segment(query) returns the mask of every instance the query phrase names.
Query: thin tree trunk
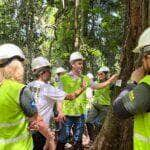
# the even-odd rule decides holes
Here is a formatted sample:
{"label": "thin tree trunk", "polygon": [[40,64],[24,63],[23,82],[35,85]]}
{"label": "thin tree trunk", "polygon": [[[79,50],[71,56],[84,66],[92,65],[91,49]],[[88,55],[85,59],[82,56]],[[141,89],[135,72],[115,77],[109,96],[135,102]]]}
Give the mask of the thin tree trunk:
{"label": "thin tree trunk", "polygon": [[150,1],[148,0],[148,26],[150,26]]}
{"label": "thin tree trunk", "polygon": [[75,50],[77,50],[78,52],[79,48],[79,40],[78,27],[78,10],[79,4],[79,0],[74,0],[75,6],[74,11],[75,15],[74,13],[75,16],[74,21],[74,29],[75,33],[74,40],[74,46]]}
{"label": "thin tree trunk", "polygon": [[82,16],[81,21],[81,29],[83,38],[86,38],[87,37],[88,29],[87,30],[88,26],[88,19],[89,5],[89,0],[82,0],[81,5],[82,10],[81,11]]}

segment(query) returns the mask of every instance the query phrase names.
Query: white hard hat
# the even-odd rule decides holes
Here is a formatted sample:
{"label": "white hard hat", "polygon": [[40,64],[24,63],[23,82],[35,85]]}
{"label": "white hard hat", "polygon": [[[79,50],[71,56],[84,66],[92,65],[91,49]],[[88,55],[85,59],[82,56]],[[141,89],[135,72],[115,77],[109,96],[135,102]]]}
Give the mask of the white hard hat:
{"label": "white hard hat", "polygon": [[100,72],[109,72],[110,71],[108,67],[106,66],[101,67],[97,72],[99,73]]}
{"label": "white hard hat", "polygon": [[79,59],[83,60],[84,60],[84,59],[80,52],[75,52],[71,54],[70,57],[69,63],[70,61],[70,63],[75,60],[81,60]]}
{"label": "white hard hat", "polygon": [[[138,41],[138,46],[132,51],[135,53],[140,53],[142,48],[146,46],[150,46],[150,27],[146,29],[141,35]],[[150,49],[149,50],[150,52]]]}
{"label": "white hard hat", "polygon": [[25,57],[22,50],[17,46],[13,44],[7,43],[9,44],[6,44],[0,45],[0,60],[2,60],[12,58],[16,56],[22,59],[23,61],[25,58]]}
{"label": "white hard hat", "polygon": [[93,79],[94,77],[92,73],[88,73],[87,76],[89,79]]}
{"label": "white hard hat", "polygon": [[31,66],[32,70],[33,71],[40,68],[48,66],[50,67],[51,66],[49,61],[45,58],[40,56],[41,57],[36,57],[36,58],[32,60]]}
{"label": "white hard hat", "polygon": [[61,73],[63,73],[67,71],[62,67],[60,67],[56,69],[56,74]]}

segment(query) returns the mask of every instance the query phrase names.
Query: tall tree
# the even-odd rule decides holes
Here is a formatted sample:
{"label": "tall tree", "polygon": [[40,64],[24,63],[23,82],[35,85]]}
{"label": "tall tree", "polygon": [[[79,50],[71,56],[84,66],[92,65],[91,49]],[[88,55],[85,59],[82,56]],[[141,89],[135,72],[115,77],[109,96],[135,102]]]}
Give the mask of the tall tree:
{"label": "tall tree", "polygon": [[[149,7],[148,9],[150,2],[147,0],[128,0],[125,2],[126,8],[126,20],[124,33],[125,37],[125,40],[122,53],[121,64],[121,70],[120,77],[122,80],[122,86],[124,86],[127,81],[128,80],[133,69],[134,61],[134,59],[132,51],[136,45],[137,44],[137,40],[142,31],[148,26],[149,26],[148,22],[149,22],[148,18],[149,14]],[[132,140],[132,119],[128,119],[124,121],[121,120],[116,117],[113,113],[112,109],[111,107],[106,118],[103,126],[96,140],[95,141],[93,148],[95,150],[124,150],[131,150],[133,149]],[[114,92],[114,97],[118,95],[120,89],[116,88]]]}
{"label": "tall tree", "polygon": [[[125,68],[121,70],[121,76],[124,83],[128,80],[133,69],[134,63],[133,57],[135,59],[136,59],[136,55],[135,58],[133,56],[132,50],[134,49],[137,44],[137,41],[142,31],[150,25],[148,19],[149,14],[150,16],[149,4],[150,6],[150,1],[146,0],[137,0],[139,1],[133,0],[128,0],[130,1],[126,1],[126,6],[127,14],[131,14],[128,16],[127,15],[128,26],[125,27],[125,31],[127,34],[124,44],[124,50],[122,56],[123,56],[121,64],[121,68]],[[121,141],[120,149],[123,150],[132,150],[133,148],[133,138],[132,140],[133,134],[133,118],[132,118],[124,121],[123,120],[123,124],[121,124]],[[125,75],[126,73],[126,77]]]}
{"label": "tall tree", "polygon": [[[129,0],[125,2],[126,8],[126,17],[125,30],[125,40],[123,49],[122,54],[121,65],[121,69],[120,78],[122,79],[123,83],[123,87],[129,78],[133,68],[134,63],[134,59],[132,51],[135,46],[136,46],[137,42],[137,40],[142,31],[149,25],[148,22],[149,11],[148,7],[150,2],[146,0]],[[124,121],[118,119],[113,113],[112,108],[111,108],[107,116],[104,124],[96,140],[95,141],[93,149],[98,150],[117,150],[115,149],[122,150],[132,150],[133,148],[132,141],[132,119],[128,119]],[[119,90],[115,89],[115,95],[116,97],[119,91]]]}
{"label": "tall tree", "polygon": [[79,50],[79,30],[78,32],[79,28],[78,25],[79,27],[78,22],[78,16],[79,4],[79,0],[74,0],[75,5],[74,12],[74,32],[75,30],[74,37],[74,48],[75,50]]}

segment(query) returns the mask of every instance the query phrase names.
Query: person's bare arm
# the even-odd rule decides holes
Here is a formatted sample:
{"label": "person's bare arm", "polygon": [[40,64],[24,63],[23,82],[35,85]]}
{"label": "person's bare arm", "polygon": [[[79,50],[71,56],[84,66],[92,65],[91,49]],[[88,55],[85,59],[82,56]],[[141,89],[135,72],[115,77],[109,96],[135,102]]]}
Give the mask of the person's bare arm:
{"label": "person's bare arm", "polygon": [[65,99],[68,100],[73,100],[78,97],[81,93],[85,91],[86,87],[87,84],[85,80],[83,80],[83,81],[80,88],[75,91],[72,93],[66,95]]}
{"label": "person's bare arm", "polygon": [[49,128],[48,127],[44,122],[42,118],[38,114],[38,112],[35,101],[31,92],[29,88],[28,87],[24,87],[21,92],[20,95],[20,105],[24,113],[29,119],[30,123],[30,127],[28,127],[36,130],[40,130],[38,131],[42,133],[40,134],[42,134],[47,138],[51,137],[50,136]]}
{"label": "person's bare arm", "polygon": [[35,115],[29,118],[30,124],[30,129],[33,130],[31,129],[36,130],[37,130],[44,136],[49,139],[51,136],[49,127],[45,124],[42,118],[42,117],[37,114],[35,114]]}
{"label": "person's bare arm", "polygon": [[143,67],[140,67],[136,69],[132,72],[131,77],[131,79],[129,80],[134,81],[138,83],[144,76],[144,71]]}
{"label": "person's bare arm", "polygon": [[115,74],[111,76],[107,81],[100,83],[98,83],[92,86],[93,89],[99,89],[104,88],[113,82],[117,80],[118,76],[119,75]]}
{"label": "person's bare arm", "polygon": [[74,92],[66,95],[65,100],[73,100],[79,96],[85,89],[86,88],[81,88],[79,89],[78,89]]}
{"label": "person's bare arm", "polygon": [[46,139],[46,143],[44,147],[44,150],[49,150],[47,149],[54,150],[55,150],[55,142],[54,140],[55,136],[54,132],[51,131],[49,127],[45,124],[42,118],[43,117],[41,117],[37,114],[33,115],[35,116],[29,118],[30,122],[30,130],[36,130],[40,132]]}

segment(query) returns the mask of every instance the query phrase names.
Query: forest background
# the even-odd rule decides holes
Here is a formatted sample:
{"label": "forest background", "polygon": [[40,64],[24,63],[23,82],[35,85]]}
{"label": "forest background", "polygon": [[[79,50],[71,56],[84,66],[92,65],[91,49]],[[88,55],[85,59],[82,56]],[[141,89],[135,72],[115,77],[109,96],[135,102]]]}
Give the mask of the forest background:
{"label": "forest background", "polygon": [[[70,54],[75,51],[80,51],[85,58],[84,67],[84,73],[91,72],[95,75],[100,66],[106,65],[111,69],[111,73],[118,72],[123,83],[121,87],[116,87],[114,91],[113,97],[117,96],[121,88],[123,88],[129,78],[134,67],[134,63],[137,58],[132,52],[137,43],[139,36],[144,29],[150,26],[150,0],[0,0],[0,45],[7,42],[16,44],[23,50],[27,58],[25,63],[26,67],[25,81],[26,83],[32,80],[31,66],[31,62],[34,57],[42,55],[49,59],[53,67],[53,72],[55,72],[55,68],[61,66],[68,70],[70,66],[68,62]],[[133,149],[132,140],[132,118],[124,121],[118,119],[113,113],[111,107],[104,124],[94,144],[94,149],[99,150],[128,150]]]}

